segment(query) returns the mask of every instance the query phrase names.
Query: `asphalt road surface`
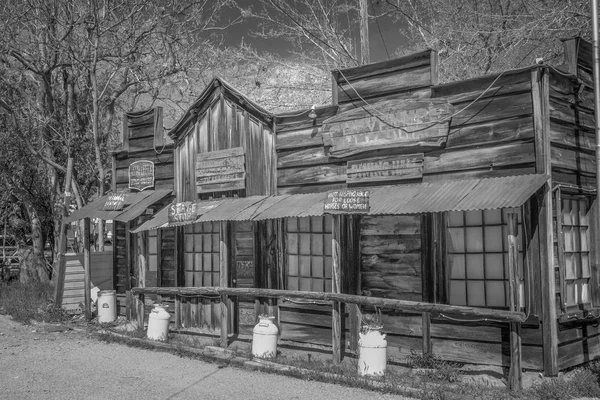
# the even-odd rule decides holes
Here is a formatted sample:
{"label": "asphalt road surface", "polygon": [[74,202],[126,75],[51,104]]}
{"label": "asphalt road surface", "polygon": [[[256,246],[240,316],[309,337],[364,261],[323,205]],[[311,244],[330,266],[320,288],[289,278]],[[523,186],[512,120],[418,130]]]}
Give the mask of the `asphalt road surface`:
{"label": "asphalt road surface", "polygon": [[365,390],[344,387],[332,384],[309,381],[228,366],[224,367],[163,352],[128,347],[120,344],[102,342],[80,329],[63,331],[49,324],[23,325],[13,322],[9,316],[0,315],[0,399],[100,399],[105,400],[128,399],[208,399],[212,400],[229,399],[324,399],[328,400],[403,399],[399,396],[382,394]]}

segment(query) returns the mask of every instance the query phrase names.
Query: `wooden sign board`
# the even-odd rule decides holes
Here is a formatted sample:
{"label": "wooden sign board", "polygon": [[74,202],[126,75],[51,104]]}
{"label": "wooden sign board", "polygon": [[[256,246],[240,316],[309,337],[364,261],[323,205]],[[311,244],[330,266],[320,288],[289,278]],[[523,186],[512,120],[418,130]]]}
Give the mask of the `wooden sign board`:
{"label": "wooden sign board", "polygon": [[356,189],[349,189],[347,190],[331,191],[327,193],[324,205],[324,212],[331,214],[343,214],[350,213],[363,214],[368,213],[370,209],[369,201],[370,191],[368,190]]}
{"label": "wooden sign board", "polygon": [[424,153],[370,158],[366,160],[352,161],[347,161],[347,183],[360,183],[390,181],[404,181],[408,180],[421,179],[423,175],[423,167]]}
{"label": "wooden sign board", "polygon": [[193,202],[184,202],[180,203],[174,203],[169,206],[168,211],[168,222],[171,223],[187,222],[191,222],[195,221],[198,217],[198,204]]}
{"label": "wooden sign board", "polygon": [[195,172],[197,193],[215,192],[224,191],[245,189],[245,156],[243,147],[238,147],[230,149],[197,154]]}
{"label": "wooden sign board", "polygon": [[132,163],[129,167],[129,188],[138,190],[142,191],[146,189],[154,187],[154,180],[155,176],[154,171],[155,171],[153,162],[148,160],[141,160]]}
{"label": "wooden sign board", "polygon": [[329,153],[330,157],[346,157],[378,149],[397,148],[419,149],[440,148],[447,142],[450,120],[453,108],[447,101],[436,99],[428,100],[389,100],[351,110],[337,115],[324,121],[323,126],[323,138],[325,146],[330,146]]}
{"label": "wooden sign board", "polygon": [[121,193],[122,194],[110,194],[103,207],[103,210],[108,211],[116,211],[120,210],[124,207],[125,201],[125,194]]}

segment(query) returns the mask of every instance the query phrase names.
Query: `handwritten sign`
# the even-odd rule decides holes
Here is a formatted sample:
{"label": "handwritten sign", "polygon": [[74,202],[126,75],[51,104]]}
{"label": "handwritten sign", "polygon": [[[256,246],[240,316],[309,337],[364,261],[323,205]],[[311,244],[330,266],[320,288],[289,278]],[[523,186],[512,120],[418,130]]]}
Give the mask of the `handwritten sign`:
{"label": "handwritten sign", "polygon": [[103,210],[108,211],[115,211],[120,210],[124,207],[125,201],[125,194],[110,194],[103,207]]}
{"label": "handwritten sign", "polygon": [[447,101],[441,99],[417,100],[395,100],[381,101],[371,106],[372,109],[364,108],[353,109],[339,114],[323,122],[323,139],[325,146],[330,146],[329,157],[345,157],[379,149],[394,148],[407,148],[412,149],[441,147],[446,143],[448,135],[450,118],[453,108]]}
{"label": "handwritten sign", "polygon": [[327,193],[324,205],[324,212],[333,214],[344,213],[356,213],[361,214],[368,213],[370,209],[369,200],[370,191],[366,190],[357,189],[357,190],[348,189],[350,190],[331,191]]}
{"label": "handwritten sign", "polygon": [[347,183],[353,183],[378,182],[385,181],[401,181],[419,179],[423,177],[423,165],[424,153],[412,154],[396,156],[390,156],[370,158],[366,160],[352,161],[347,161]]}
{"label": "handwritten sign", "polygon": [[198,217],[198,204],[193,202],[184,202],[180,203],[175,203],[170,205],[168,209],[168,223],[187,222],[191,222],[195,221]]}
{"label": "handwritten sign", "polygon": [[245,160],[244,149],[241,147],[230,149],[205,153],[198,153],[196,157],[196,165],[195,172],[197,193],[215,192],[245,189]]}
{"label": "handwritten sign", "polygon": [[129,169],[129,188],[136,189],[142,191],[146,189],[154,187],[154,162],[147,160],[141,160],[130,164]]}

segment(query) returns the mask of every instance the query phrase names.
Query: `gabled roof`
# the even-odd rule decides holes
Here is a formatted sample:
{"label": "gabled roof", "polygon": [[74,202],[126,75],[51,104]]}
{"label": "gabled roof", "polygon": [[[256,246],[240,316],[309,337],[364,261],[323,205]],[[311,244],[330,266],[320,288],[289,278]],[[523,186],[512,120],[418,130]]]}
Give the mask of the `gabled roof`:
{"label": "gabled roof", "polygon": [[190,123],[194,122],[200,112],[207,108],[206,103],[211,100],[213,93],[218,90],[222,91],[225,97],[235,102],[240,107],[246,110],[257,118],[271,125],[274,115],[254,102],[244,95],[238,90],[221,78],[213,78],[198,98],[186,111],[169,132],[168,135],[171,139],[176,140]]}

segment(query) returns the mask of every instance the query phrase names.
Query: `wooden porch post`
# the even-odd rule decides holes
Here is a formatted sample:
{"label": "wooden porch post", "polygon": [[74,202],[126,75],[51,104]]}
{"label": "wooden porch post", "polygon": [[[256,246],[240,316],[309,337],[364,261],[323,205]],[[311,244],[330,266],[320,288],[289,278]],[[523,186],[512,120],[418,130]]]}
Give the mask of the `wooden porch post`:
{"label": "wooden porch post", "polygon": [[[518,271],[517,223],[518,214],[512,212],[507,214],[508,234],[508,259],[509,281],[509,307],[510,311],[520,311],[521,307],[519,286],[520,278]],[[519,392],[522,390],[522,368],[521,363],[522,359],[521,344],[521,324],[517,322],[509,322],[510,338],[510,365],[508,381],[509,390]]]}
{"label": "wooden porch post", "polygon": [[84,218],[84,230],[83,234],[84,252],[84,303],[86,319],[90,320],[92,319],[91,306],[91,288],[90,253],[90,218]]}
{"label": "wooden porch post", "polygon": [[[539,209],[538,233],[540,261],[541,295],[544,373],[548,376],[556,376],[558,372],[558,340],[556,307],[555,274],[553,262],[552,197],[551,189],[552,183],[550,178],[547,189],[542,199]],[[536,162],[536,173],[551,175],[551,151],[549,121],[549,76],[547,70],[543,68],[537,68],[531,71],[532,96],[534,119]]]}
{"label": "wooden porch post", "polygon": [[[221,221],[220,226],[220,287],[229,287],[231,251],[232,246],[231,239],[231,223],[227,221]],[[220,315],[221,319],[220,336],[220,345],[223,349],[228,347],[228,343],[230,307],[230,298],[226,295],[221,295],[221,311]]]}
{"label": "wooden porch post", "polygon": [[[332,244],[332,293],[341,293],[341,251],[342,221],[343,215],[333,215]],[[343,357],[342,328],[343,305],[339,302],[333,302],[332,307],[332,334],[333,360],[334,364],[340,364]]]}

